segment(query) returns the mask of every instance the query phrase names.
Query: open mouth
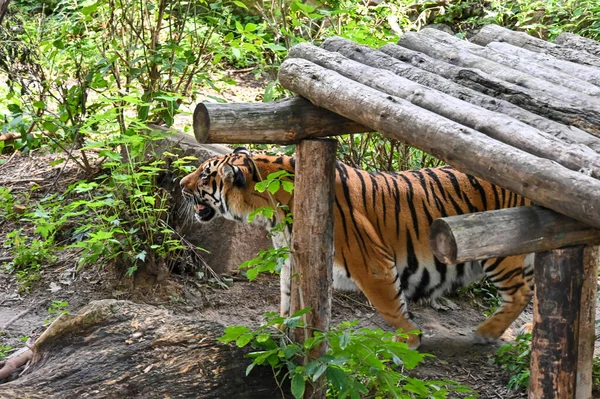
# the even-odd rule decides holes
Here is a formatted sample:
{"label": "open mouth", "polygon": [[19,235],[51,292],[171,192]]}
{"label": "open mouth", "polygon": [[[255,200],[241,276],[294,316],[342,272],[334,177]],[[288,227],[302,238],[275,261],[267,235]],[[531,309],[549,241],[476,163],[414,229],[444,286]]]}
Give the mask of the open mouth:
{"label": "open mouth", "polygon": [[215,210],[211,207],[207,205],[202,204],[198,204],[194,206],[194,208],[196,216],[200,221],[205,222],[206,222],[212,219],[215,215]]}

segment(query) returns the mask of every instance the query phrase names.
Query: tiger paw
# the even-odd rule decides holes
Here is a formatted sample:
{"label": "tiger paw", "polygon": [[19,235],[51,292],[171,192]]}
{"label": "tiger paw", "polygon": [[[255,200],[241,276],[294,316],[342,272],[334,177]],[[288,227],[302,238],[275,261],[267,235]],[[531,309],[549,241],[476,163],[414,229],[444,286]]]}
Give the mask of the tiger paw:
{"label": "tiger paw", "polygon": [[439,297],[439,298],[432,299],[429,303],[431,307],[437,311],[443,311],[460,310],[460,306],[455,303],[449,299],[443,297]]}
{"label": "tiger paw", "polygon": [[395,342],[404,342],[408,345],[409,349],[416,350],[420,346],[422,334],[420,332],[416,334],[409,334],[408,337],[402,336],[395,336],[394,339]]}
{"label": "tiger paw", "polygon": [[524,324],[519,328],[518,333],[518,335],[531,334],[533,329],[533,323],[531,322],[529,322]]}

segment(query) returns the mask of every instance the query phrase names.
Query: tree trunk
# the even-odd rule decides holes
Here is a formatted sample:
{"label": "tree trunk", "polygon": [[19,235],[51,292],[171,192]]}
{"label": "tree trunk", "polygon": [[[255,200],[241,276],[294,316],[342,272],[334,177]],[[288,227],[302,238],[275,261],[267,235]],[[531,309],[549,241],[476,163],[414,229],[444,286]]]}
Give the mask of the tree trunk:
{"label": "tree trunk", "polygon": [[198,142],[206,143],[240,144],[247,143],[287,144],[296,143],[305,138],[329,136],[352,133],[362,133],[370,130],[356,123],[324,109],[313,106],[310,102],[305,99],[297,97],[270,103],[248,103],[226,104],[199,103],[196,107],[193,119],[194,134]]}
{"label": "tree trunk", "polygon": [[[440,43],[423,35],[407,32],[402,37],[399,44],[410,49],[422,52],[434,58],[462,67],[457,77],[452,79],[460,78],[460,83],[483,92],[509,101],[537,113],[541,113],[550,118],[575,125],[589,132],[600,136],[600,99],[588,95],[584,95],[541,79],[499,64],[455,47]],[[498,80],[506,82],[498,86]],[[492,75],[496,79],[489,79]]]}
{"label": "tree trunk", "polygon": [[[309,306],[313,310],[305,316],[305,325],[309,328],[298,328],[293,332],[294,340],[300,343],[313,336],[313,330],[328,331],[331,315],[332,279],[332,269],[334,253],[333,240],[333,212],[335,173],[335,159],[337,140],[303,140],[297,147],[293,213],[294,217],[292,245],[291,273],[292,277],[291,302],[291,314]],[[322,378],[307,388],[304,398],[326,398],[326,387]],[[308,361],[324,356],[327,350],[326,341],[311,351]]]}
{"label": "tree trunk", "polygon": [[[351,59],[377,68],[390,70],[396,74],[428,87],[432,88],[488,110],[502,113],[551,134],[568,143],[584,144],[600,153],[600,139],[572,126],[566,126],[535,114],[505,100],[497,99],[449,80],[455,77],[459,82],[458,73],[460,68],[431,58],[423,54],[395,45],[384,46],[378,51],[341,38],[329,38],[321,46],[330,51],[335,51]],[[447,75],[441,71],[445,69],[449,70]],[[491,76],[493,84],[501,84],[501,81],[494,82]],[[449,78],[439,77],[438,73]],[[456,74],[450,71],[456,69]]]}
{"label": "tree trunk", "polygon": [[585,65],[590,65],[596,67],[600,67],[600,58],[584,51],[580,51],[565,47],[533,37],[523,32],[516,32],[493,24],[487,25],[481,29],[479,33],[470,39],[473,42],[480,45],[486,45],[491,42],[506,42],[519,47],[532,51],[551,55],[557,58]]}
{"label": "tree trunk", "polygon": [[0,23],[1,25],[6,14],[10,0],[0,0]]}
{"label": "tree trunk", "polygon": [[596,57],[600,57],[600,43],[594,40],[587,38],[571,33],[567,32],[563,32],[556,38],[554,42],[555,44],[579,51],[586,52]]}
{"label": "tree trunk", "polygon": [[[497,52],[489,46],[483,47],[466,41],[438,30],[426,28],[418,32],[417,36],[423,36],[434,41],[445,45],[458,51],[465,50],[473,54],[507,67],[541,79],[569,89],[575,92],[595,96],[600,95],[600,88],[580,79],[577,73],[577,68],[578,64],[569,63],[574,66],[565,71],[560,71],[546,65],[528,54],[533,52],[516,47],[521,50],[521,54],[501,52]],[[511,80],[504,78],[505,80],[515,83],[520,81],[523,77],[516,77]],[[487,70],[481,69],[488,73],[492,74],[493,67]],[[515,75],[512,72],[510,76]]]}
{"label": "tree trunk", "polygon": [[441,159],[460,170],[487,180],[530,199],[534,202],[600,228],[600,196],[600,182],[594,178],[568,170],[552,161],[539,158],[492,139],[481,133],[415,106],[404,100],[376,91],[302,59],[288,59],[280,66],[279,79],[283,86],[309,99],[316,105],[321,106],[380,132],[385,136],[403,141]]}
{"label": "tree trunk", "polygon": [[416,105],[454,121],[477,130],[495,139],[543,158],[551,159],[573,170],[589,169],[593,176],[600,177],[600,156],[588,147],[576,144],[568,144],[548,134],[516,120],[471,104],[398,76],[388,71],[371,67],[349,59],[336,52],[330,52],[307,43],[301,43],[290,50],[290,57],[306,59],[316,64],[380,91],[405,99]]}
{"label": "tree trunk", "polygon": [[531,356],[531,372],[529,390],[529,399],[574,399],[576,390],[581,296],[583,280],[584,246],[577,246],[538,253],[535,258],[535,273],[534,320]]}
{"label": "tree trunk", "polygon": [[506,43],[496,42],[492,42],[487,45],[487,47],[497,52],[505,54],[510,54],[526,60],[530,60],[547,65],[555,69],[574,76],[578,79],[586,81],[600,87],[600,70],[596,68],[586,65],[582,65],[567,61],[562,60],[547,54],[537,53]]}
{"label": "tree trunk", "polygon": [[[470,261],[546,251],[573,245],[600,243],[600,231],[580,222],[545,208],[529,206],[468,214],[437,219],[431,224],[430,237],[432,251],[439,260],[447,264],[456,264]],[[491,230],[495,234],[488,234]]]}
{"label": "tree trunk", "polygon": [[33,363],[24,376],[1,386],[2,398],[8,399],[57,397],[64,398],[138,398],[142,399],[171,397],[234,398],[269,398],[282,397],[269,367],[256,367],[247,378],[244,372],[250,361],[244,358],[245,351],[234,346],[216,343],[216,338],[223,334],[224,327],[213,322],[174,315],[163,309],[126,301],[102,300],[92,302],[76,315],[61,315],[42,335],[35,344]]}

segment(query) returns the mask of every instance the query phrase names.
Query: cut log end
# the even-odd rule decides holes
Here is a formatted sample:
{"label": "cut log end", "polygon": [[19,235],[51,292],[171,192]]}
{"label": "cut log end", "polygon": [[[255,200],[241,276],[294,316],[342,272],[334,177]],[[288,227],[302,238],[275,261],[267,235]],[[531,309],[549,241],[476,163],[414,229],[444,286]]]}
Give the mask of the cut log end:
{"label": "cut log end", "polygon": [[203,103],[199,103],[196,107],[193,116],[193,128],[195,137],[198,142],[203,144],[208,142],[210,126],[210,117],[207,108]]}
{"label": "cut log end", "polygon": [[430,235],[430,245],[435,256],[438,260],[446,264],[456,264],[457,254],[457,244],[452,230],[448,224],[442,219],[436,219],[431,226]]}

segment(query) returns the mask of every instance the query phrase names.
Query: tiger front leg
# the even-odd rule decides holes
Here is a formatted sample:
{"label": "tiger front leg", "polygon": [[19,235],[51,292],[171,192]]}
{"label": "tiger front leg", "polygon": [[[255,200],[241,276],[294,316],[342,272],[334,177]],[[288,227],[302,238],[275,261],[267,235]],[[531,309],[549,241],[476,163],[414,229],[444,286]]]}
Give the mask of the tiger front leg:
{"label": "tiger front leg", "polygon": [[[406,301],[402,292],[399,275],[395,264],[391,263],[380,267],[368,267],[368,274],[362,278],[354,276],[355,281],[368,299],[382,317],[396,329],[401,329],[404,334],[420,329],[410,318]],[[417,349],[421,342],[421,333],[417,334],[410,334],[406,339],[403,337],[397,337],[397,341],[405,341],[408,345],[410,349]],[[363,270],[365,266],[360,266]]]}

